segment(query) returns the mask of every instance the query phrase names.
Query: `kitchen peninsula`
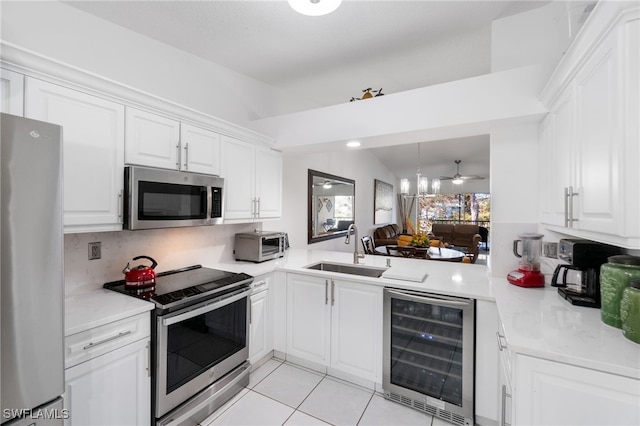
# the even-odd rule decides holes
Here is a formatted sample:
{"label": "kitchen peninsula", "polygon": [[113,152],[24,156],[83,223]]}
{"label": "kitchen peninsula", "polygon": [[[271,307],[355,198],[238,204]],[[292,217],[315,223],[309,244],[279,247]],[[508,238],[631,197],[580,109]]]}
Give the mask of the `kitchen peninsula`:
{"label": "kitchen peninsula", "polygon": [[[291,346],[287,332],[291,324],[287,315],[291,294],[287,291],[292,276],[324,281],[348,282],[363,289],[377,291],[381,300],[383,286],[441,295],[469,298],[476,300],[476,340],[475,345],[476,367],[475,391],[476,397],[476,424],[488,424],[503,420],[513,424],[576,424],[591,419],[620,424],[636,424],[640,418],[640,346],[624,338],[619,330],[603,324],[599,317],[600,310],[573,306],[558,296],[554,288],[527,289],[508,284],[505,278],[489,278],[485,266],[398,258],[391,258],[391,269],[427,274],[423,282],[349,275],[304,268],[319,261],[352,264],[352,253],[317,250],[290,249],[282,259],[257,264],[246,262],[221,262],[205,266],[253,275],[257,280],[269,277],[267,326],[272,336],[268,344],[267,359],[273,355],[381,391],[382,354],[375,353],[375,370],[368,375],[350,372],[347,368],[332,367],[333,359],[325,364],[317,360],[287,353]],[[83,298],[84,308],[73,300],[67,300],[67,316],[75,319],[66,325],[77,330],[83,320],[95,326],[100,322],[86,307],[90,297],[105,298],[105,289]],[[367,255],[361,262],[368,267],[385,268],[388,257]],[[380,299],[375,329],[382,333],[382,303]],[[112,314],[101,312],[107,322]],[[87,317],[82,319],[77,315],[82,310]],[[382,352],[381,340],[375,343]]]}

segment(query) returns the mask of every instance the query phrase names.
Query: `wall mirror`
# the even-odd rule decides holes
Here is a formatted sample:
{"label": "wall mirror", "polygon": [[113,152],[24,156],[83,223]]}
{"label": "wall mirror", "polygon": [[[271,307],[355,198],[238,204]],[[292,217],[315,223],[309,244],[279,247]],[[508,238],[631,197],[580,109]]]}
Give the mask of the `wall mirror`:
{"label": "wall mirror", "polygon": [[309,169],[308,174],[308,243],[312,243],[345,236],[348,228],[355,220],[355,181],[345,178]]}

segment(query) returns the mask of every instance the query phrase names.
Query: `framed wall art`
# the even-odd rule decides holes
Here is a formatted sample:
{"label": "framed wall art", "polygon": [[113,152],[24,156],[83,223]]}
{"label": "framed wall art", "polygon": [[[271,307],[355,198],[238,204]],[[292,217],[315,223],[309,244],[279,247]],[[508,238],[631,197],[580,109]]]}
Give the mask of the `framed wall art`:
{"label": "framed wall art", "polygon": [[393,185],[376,179],[374,181],[374,224],[386,224],[392,222],[393,212]]}

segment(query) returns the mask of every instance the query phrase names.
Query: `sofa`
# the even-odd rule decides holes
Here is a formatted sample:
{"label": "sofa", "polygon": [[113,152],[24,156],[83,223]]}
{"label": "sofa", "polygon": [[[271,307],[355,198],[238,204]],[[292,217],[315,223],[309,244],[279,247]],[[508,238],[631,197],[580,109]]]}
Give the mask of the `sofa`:
{"label": "sofa", "polygon": [[482,238],[479,232],[479,226],[471,224],[443,224],[437,223],[432,225],[431,238],[438,239],[448,245],[459,247],[463,247],[467,249],[468,254],[472,256],[471,262],[475,264],[479,251],[479,245],[482,240]]}
{"label": "sofa", "polygon": [[401,234],[401,228],[396,224],[390,224],[378,228],[374,230],[373,237],[375,247],[389,245],[393,245],[397,244],[398,238]]}

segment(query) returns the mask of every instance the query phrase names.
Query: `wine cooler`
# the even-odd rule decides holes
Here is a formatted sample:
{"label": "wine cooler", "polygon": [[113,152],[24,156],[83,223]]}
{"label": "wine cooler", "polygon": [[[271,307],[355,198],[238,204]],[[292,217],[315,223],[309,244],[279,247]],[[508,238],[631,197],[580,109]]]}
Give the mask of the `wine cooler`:
{"label": "wine cooler", "polygon": [[383,338],[384,346],[383,387],[385,398],[411,407],[455,424],[469,426],[474,425],[474,376],[475,302],[471,299],[451,297],[398,289],[384,288],[384,325]]}

